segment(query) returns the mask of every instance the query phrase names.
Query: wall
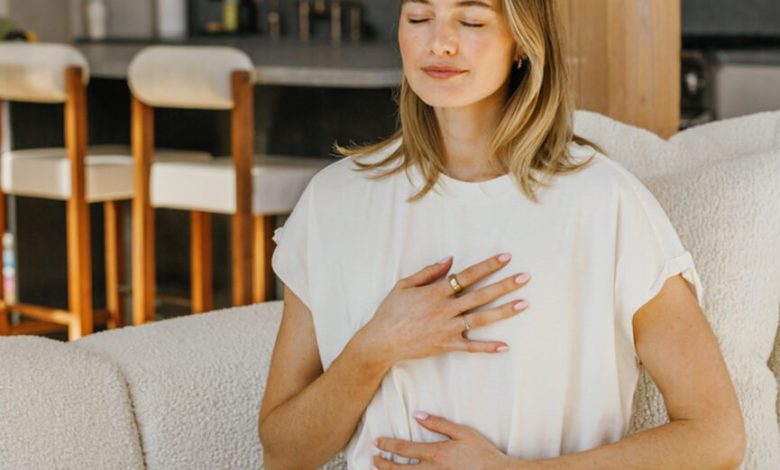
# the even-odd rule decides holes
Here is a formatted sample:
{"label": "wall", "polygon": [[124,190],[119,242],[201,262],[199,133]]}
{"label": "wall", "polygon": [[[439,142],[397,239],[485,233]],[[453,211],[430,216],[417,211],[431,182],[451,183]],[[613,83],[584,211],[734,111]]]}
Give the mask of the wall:
{"label": "wall", "polygon": [[765,35],[780,36],[780,0],[682,0],[682,26],[683,34],[690,35]]}
{"label": "wall", "polygon": [[41,41],[50,42],[64,42],[70,39],[69,3],[65,1],[41,0],[0,0],[6,2],[8,15],[23,29],[35,32],[39,37]]}

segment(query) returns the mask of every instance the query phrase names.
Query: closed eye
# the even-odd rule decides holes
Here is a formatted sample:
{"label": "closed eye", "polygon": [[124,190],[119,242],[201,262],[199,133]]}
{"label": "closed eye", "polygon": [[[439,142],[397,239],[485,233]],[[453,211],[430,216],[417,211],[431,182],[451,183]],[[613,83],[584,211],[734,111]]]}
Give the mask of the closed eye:
{"label": "closed eye", "polygon": [[419,24],[424,23],[429,21],[429,19],[410,19],[407,21],[411,24]]}
{"label": "closed eye", "polygon": [[466,27],[476,28],[480,28],[484,26],[484,25],[479,23],[475,23],[463,22],[462,20],[461,24]]}

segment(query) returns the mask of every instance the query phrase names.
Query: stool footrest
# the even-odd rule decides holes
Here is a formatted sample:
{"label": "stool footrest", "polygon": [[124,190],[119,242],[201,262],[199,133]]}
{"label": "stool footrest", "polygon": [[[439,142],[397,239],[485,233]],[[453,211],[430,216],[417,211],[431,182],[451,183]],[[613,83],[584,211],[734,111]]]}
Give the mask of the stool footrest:
{"label": "stool footrest", "polygon": [[[74,314],[66,310],[28,304],[18,303],[14,304],[4,304],[3,309],[10,312],[16,312],[24,316],[31,317],[39,322],[27,322],[25,323],[36,324],[42,322],[50,325],[54,324],[56,325],[69,326],[74,319]],[[95,309],[93,315],[95,324],[105,324],[110,317],[108,310],[104,309]],[[21,325],[11,325],[12,334],[17,334],[13,331]],[[56,328],[51,331],[58,331],[62,328]]]}

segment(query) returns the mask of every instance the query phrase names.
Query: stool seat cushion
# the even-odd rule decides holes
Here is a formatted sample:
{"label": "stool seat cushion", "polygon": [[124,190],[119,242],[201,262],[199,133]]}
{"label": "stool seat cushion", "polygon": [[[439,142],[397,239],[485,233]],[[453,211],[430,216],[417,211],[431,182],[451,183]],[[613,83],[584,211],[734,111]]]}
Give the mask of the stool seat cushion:
{"label": "stool seat cushion", "polygon": [[[70,162],[65,148],[42,148],[40,149],[18,150],[8,152],[3,155],[0,167],[0,178],[3,192],[9,194],[59,200],[67,200],[71,195]],[[88,202],[99,202],[132,198],[134,193],[134,166],[129,147],[121,146],[96,146],[90,148],[85,162],[86,170],[86,198]],[[165,150],[157,150],[155,157],[165,161],[196,160],[207,161],[210,157],[209,153],[202,152]]]}
{"label": "stool seat cushion", "polygon": [[[151,171],[150,194],[152,207],[201,211],[214,213],[231,214],[236,212],[236,196],[235,171],[231,157],[219,157],[208,161],[166,162],[155,162]],[[253,194],[252,199],[253,214],[274,215],[285,214],[291,212],[309,181],[318,171],[337,160],[333,158],[317,158],[270,156],[259,156],[254,159],[252,171]]]}

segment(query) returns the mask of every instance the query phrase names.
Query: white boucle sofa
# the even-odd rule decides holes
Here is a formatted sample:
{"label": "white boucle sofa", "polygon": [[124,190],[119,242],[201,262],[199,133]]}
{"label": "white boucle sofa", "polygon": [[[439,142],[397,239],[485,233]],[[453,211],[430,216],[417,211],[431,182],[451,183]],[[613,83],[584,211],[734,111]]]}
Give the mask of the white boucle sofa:
{"label": "white boucle sofa", "polygon": [[[271,352],[283,305],[278,301],[95,334],[69,344],[33,337],[0,338],[0,469],[261,469],[262,451],[257,436],[257,418]],[[780,468],[780,420],[778,318],[780,314],[780,113],[769,113],[710,124],[678,134],[668,141],[591,113],[579,112],[576,117],[577,132],[598,142],[615,159],[639,177],[661,202],[695,261],[704,287],[704,310],[716,334],[739,395],[748,433],[748,450],[742,468],[759,470]],[[667,420],[663,401],[650,377],[643,373],[635,397],[631,433],[658,426]],[[327,467],[346,468],[338,457]]]}

